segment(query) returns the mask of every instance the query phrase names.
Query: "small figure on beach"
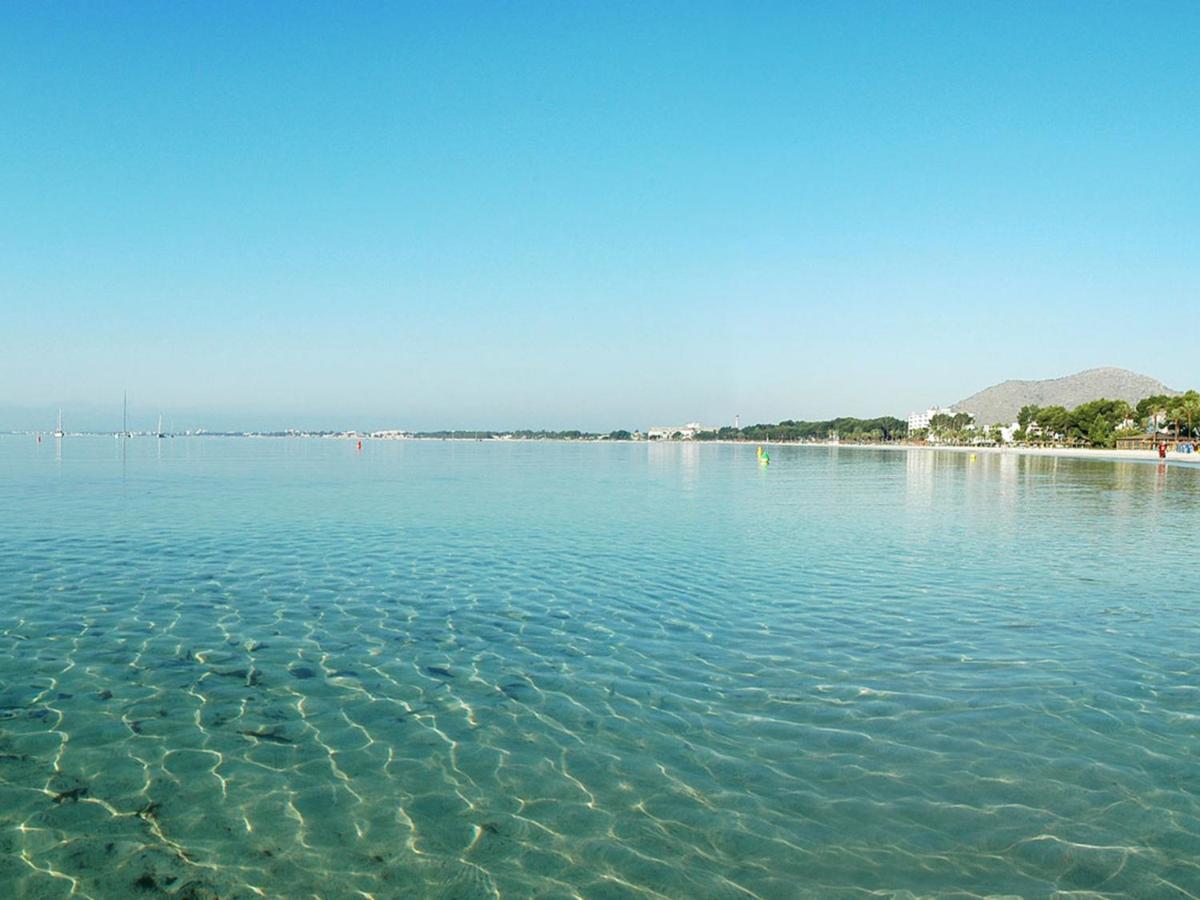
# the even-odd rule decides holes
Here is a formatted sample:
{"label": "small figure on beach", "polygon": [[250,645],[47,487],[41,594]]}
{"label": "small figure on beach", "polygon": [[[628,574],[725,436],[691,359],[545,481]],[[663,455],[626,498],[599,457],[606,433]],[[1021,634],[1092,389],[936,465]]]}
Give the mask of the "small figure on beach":
{"label": "small figure on beach", "polygon": [[1158,455],[1160,459],[1165,459],[1166,455],[1166,442],[1160,442],[1158,446]]}

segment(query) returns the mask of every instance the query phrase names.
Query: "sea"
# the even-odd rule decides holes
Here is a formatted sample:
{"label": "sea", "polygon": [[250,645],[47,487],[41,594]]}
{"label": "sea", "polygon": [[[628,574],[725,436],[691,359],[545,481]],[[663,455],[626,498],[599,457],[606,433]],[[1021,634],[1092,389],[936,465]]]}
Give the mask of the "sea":
{"label": "sea", "polygon": [[332,439],[0,437],[0,897],[716,898],[1006,896],[1200,897],[1200,469],[1181,465],[938,451],[774,446],[765,465],[748,445],[404,440],[356,442]]}

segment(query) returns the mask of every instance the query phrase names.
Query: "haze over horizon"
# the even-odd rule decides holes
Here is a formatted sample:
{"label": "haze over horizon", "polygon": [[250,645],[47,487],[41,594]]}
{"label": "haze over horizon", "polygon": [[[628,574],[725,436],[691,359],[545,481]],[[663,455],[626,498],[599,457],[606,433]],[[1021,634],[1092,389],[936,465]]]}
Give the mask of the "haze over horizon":
{"label": "haze over horizon", "polygon": [[[548,425],[533,423],[466,422],[422,424],[381,420],[368,414],[349,417],[342,415],[336,422],[312,413],[288,416],[280,413],[223,413],[192,409],[172,409],[169,413],[140,406],[136,402],[128,410],[128,428],[134,432],[148,432],[158,428],[160,415],[163,429],[176,434],[199,429],[210,432],[233,431],[263,432],[290,430],[342,430],[364,432],[393,429],[416,431],[463,430],[500,431],[577,429],[602,433],[619,428],[642,430],[652,425],[645,422],[622,423],[616,426],[601,424],[584,425],[570,421]],[[15,423],[5,431],[49,431],[59,411],[70,412],[65,424],[68,431],[115,432],[122,427],[126,411],[122,405],[84,404],[56,410],[0,406],[0,418]],[[825,420],[845,416],[868,418],[891,415],[903,419],[909,411],[839,412],[812,419]],[[742,417],[742,424],[747,425],[801,418],[782,414],[752,420]],[[653,424],[679,424],[695,420],[679,416],[663,416]],[[732,424],[735,417],[704,419],[702,424],[716,426]],[[939,398],[934,404],[947,406],[951,402]],[[1007,381],[986,387],[992,389],[1007,385]],[[1073,375],[1082,375],[1096,370],[1090,369]],[[1099,390],[1106,398],[1111,394]],[[1112,371],[1113,367],[1097,367]]]}
{"label": "haze over horizon", "polygon": [[956,400],[1003,380],[1053,378],[1101,365],[1129,368],[1183,390],[1199,382],[1185,354],[1170,350],[1171,325],[1194,311],[1200,241],[1198,5],[783,5],[511,6],[132,5],[110,8],[12,2],[0,9],[0,97],[7,115],[0,152],[0,429],[49,428],[60,406],[74,429],[114,429],[127,388],[133,427],[152,428],[161,410],[171,427],[623,428],[698,419],[711,424],[892,414]]}

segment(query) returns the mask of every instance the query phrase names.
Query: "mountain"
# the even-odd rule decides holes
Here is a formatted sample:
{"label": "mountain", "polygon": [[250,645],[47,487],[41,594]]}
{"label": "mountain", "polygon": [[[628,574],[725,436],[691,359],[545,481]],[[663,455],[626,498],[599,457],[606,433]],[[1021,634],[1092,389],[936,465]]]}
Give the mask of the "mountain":
{"label": "mountain", "polygon": [[979,424],[987,425],[1014,422],[1021,407],[1030,404],[1040,406],[1061,405],[1070,409],[1082,403],[1098,399],[1119,399],[1134,403],[1148,396],[1165,394],[1173,396],[1179,394],[1153,378],[1123,369],[1110,367],[1089,369],[1069,376],[1043,380],[1009,380],[981,391],[953,405],[953,411],[971,413]]}

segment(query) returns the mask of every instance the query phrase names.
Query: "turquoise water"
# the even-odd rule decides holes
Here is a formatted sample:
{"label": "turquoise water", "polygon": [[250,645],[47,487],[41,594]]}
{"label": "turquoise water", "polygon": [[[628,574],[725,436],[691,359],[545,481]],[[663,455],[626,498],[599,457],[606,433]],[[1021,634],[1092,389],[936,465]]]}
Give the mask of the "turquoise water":
{"label": "turquoise water", "polygon": [[0,437],[0,878],[4,896],[127,896],[764,897],[1092,892],[1117,896],[1163,897],[1200,895],[1200,603],[1194,551],[1200,531],[1200,471],[1188,467],[921,452],[776,447],[765,469],[748,446],[417,442],[369,443],[317,440],[67,438],[64,442]]}

